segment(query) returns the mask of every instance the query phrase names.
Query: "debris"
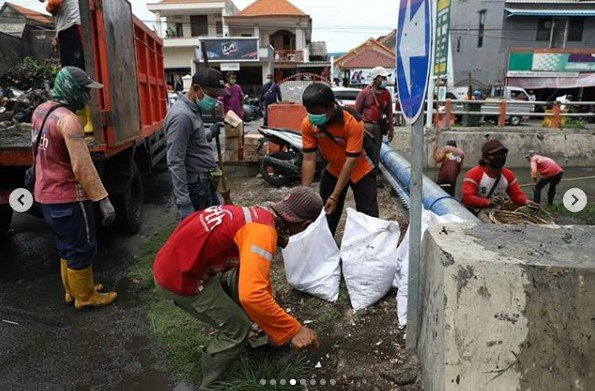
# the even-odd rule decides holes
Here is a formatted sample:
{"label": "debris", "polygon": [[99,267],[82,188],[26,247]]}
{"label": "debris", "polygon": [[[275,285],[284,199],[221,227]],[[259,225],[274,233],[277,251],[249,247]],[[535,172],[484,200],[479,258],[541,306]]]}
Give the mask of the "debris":
{"label": "debris", "polygon": [[313,320],[304,320],[303,323],[305,325],[313,323]]}
{"label": "debris", "polygon": [[381,340],[374,345],[379,346],[383,343],[383,340]]}
{"label": "debris", "polygon": [[316,365],[313,367],[317,369],[322,368],[322,365],[320,361],[318,361]]}
{"label": "debris", "polygon": [[19,323],[7,320],[3,320],[5,319],[1,320],[6,323],[15,325],[19,325]]}

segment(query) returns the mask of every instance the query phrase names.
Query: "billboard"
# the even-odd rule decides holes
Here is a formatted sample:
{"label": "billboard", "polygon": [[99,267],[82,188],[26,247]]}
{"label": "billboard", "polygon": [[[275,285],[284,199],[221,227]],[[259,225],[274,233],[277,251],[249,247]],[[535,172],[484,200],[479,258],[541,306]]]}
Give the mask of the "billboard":
{"label": "billboard", "polygon": [[[199,45],[205,46],[209,62],[243,62],[250,61],[259,62],[259,42],[258,38],[252,37],[226,37],[224,38],[199,38]],[[200,60],[202,60],[201,50],[196,50]]]}
{"label": "billboard", "polygon": [[[367,69],[350,69],[350,86],[363,86],[370,85],[372,82],[371,73],[372,69],[371,68]],[[388,85],[394,85],[395,78],[395,74],[394,69],[386,69],[392,74],[388,79]]]}
{"label": "billboard", "polygon": [[580,72],[595,72],[595,53],[586,52],[583,50],[566,49],[562,50],[551,49],[547,50],[519,50],[510,52],[509,56],[507,77],[577,77]]}

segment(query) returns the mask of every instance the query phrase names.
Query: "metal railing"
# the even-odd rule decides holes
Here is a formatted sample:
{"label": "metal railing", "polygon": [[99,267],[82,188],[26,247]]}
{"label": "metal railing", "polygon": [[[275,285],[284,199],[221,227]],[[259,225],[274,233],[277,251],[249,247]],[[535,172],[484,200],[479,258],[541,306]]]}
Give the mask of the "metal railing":
{"label": "metal railing", "polygon": [[304,54],[303,50],[275,50],[274,57],[275,61],[298,62],[304,62]]}

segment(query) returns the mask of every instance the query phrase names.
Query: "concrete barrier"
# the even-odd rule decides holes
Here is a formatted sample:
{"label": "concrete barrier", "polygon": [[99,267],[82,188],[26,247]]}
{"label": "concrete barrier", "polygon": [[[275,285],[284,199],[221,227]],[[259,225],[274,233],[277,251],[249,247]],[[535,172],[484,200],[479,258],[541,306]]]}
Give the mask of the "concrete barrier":
{"label": "concrete barrier", "polygon": [[592,390],[595,383],[595,248],[595,227],[581,226],[558,227],[477,225],[459,225],[433,226],[425,236],[421,272],[424,277],[421,289],[422,315],[418,352],[422,369],[423,384],[426,391],[467,390]]}
{"label": "concrete barrier", "polygon": [[[441,131],[440,136],[440,146],[444,145],[448,139],[456,139],[467,155],[464,164],[467,168],[476,165],[480,157],[481,145],[489,138],[501,140],[510,150],[506,167],[516,168],[521,167],[527,168],[528,162],[522,157],[527,150],[535,150],[554,159],[564,166],[569,167],[593,167],[593,151],[595,147],[595,138],[594,131],[571,129],[553,130],[549,129],[522,127],[494,128],[486,127],[484,128],[462,128],[455,130]],[[391,146],[409,160],[411,146],[409,128],[397,128]],[[432,156],[436,138],[435,130],[426,130],[424,140],[424,168],[431,168],[435,166]]]}

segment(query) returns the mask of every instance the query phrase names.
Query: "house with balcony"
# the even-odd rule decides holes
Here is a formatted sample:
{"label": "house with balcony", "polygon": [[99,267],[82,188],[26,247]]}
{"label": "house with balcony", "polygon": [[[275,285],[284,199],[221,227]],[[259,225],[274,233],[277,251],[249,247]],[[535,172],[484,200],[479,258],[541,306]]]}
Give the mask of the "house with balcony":
{"label": "house with balcony", "polygon": [[451,3],[451,54],[453,62],[453,77],[456,85],[467,86],[469,75],[476,86],[485,87],[504,83],[534,90],[539,99],[550,99],[552,94],[560,95],[568,93],[591,100],[595,99],[595,43],[593,39],[595,30],[595,1],[591,0],[510,0],[498,1],[476,0],[458,0]]}
{"label": "house with balcony", "polygon": [[224,37],[229,35],[229,29],[225,22],[226,17],[236,14],[240,11],[231,0],[161,0],[161,1],[147,4],[148,9],[154,13],[156,18],[156,30],[164,41],[164,63],[167,83],[173,85],[181,81],[182,76],[190,74],[194,68],[195,54],[195,48],[198,44],[199,37]]}

